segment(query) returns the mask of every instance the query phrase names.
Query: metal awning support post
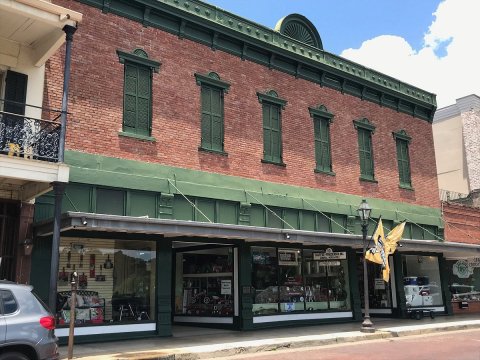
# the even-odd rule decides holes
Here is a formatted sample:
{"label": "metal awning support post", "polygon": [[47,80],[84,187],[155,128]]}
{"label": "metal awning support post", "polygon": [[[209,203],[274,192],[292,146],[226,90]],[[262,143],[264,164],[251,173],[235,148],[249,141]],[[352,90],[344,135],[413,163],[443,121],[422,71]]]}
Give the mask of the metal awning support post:
{"label": "metal awning support post", "polygon": [[[59,262],[60,229],[62,200],[65,187],[65,183],[55,182],[53,185],[55,196],[54,225],[52,241],[52,249],[49,288],[49,297],[48,302],[50,309],[53,314],[56,314],[57,282],[57,278]],[[73,37],[77,27],[66,25],[63,29],[66,34],[66,45],[63,88],[60,137],[58,159],[59,163],[64,161],[65,140],[68,103],[68,92],[70,76],[71,48]]]}

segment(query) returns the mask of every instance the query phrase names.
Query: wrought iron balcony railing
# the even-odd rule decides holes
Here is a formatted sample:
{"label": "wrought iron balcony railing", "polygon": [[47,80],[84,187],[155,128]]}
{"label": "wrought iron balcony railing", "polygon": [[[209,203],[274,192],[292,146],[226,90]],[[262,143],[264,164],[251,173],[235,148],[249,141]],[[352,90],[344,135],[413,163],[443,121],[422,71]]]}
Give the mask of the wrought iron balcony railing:
{"label": "wrought iron balcony railing", "polygon": [[[0,154],[5,155],[52,162],[58,162],[61,127],[60,117],[62,111],[42,108],[0,99],[0,117]],[[51,120],[41,119],[18,114],[25,112],[25,107],[31,107],[40,110],[42,117],[51,117]],[[15,114],[12,109],[16,112]]]}

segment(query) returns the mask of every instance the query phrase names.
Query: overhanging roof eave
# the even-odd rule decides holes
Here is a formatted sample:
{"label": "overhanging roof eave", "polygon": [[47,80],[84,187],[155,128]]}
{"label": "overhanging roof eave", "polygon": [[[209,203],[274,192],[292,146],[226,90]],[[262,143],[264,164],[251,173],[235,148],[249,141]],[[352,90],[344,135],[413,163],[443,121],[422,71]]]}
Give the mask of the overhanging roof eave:
{"label": "overhanging roof eave", "polygon": [[[363,244],[361,235],[330,233],[288,229],[282,229],[241,225],[235,225],[178,220],[174,220],[88,213],[76,212],[69,212],[62,215],[61,222],[61,232],[72,230],[114,233],[156,234],[168,237],[181,237],[187,236],[209,238],[238,239],[250,242],[258,241],[267,242],[300,243],[306,245],[324,245],[346,247],[361,249]],[[480,256],[480,245],[437,241],[433,240],[413,240],[405,239],[401,241],[402,247],[398,248],[399,252],[416,252],[443,253],[447,256],[462,256],[469,257]],[[49,220],[34,224],[35,234],[40,237],[49,236],[53,233],[53,221]]]}

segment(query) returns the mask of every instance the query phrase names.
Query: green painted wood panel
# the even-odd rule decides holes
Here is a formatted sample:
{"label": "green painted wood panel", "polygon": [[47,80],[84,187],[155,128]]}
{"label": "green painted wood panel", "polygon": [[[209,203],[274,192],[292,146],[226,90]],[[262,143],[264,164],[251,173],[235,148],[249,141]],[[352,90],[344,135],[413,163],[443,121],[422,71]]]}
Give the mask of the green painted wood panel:
{"label": "green painted wood panel", "polygon": [[197,208],[196,210],[195,208],[195,221],[204,222],[209,222],[209,220],[214,223],[216,219],[215,216],[215,209],[216,205],[214,200],[206,199],[196,199],[195,204]]}
{"label": "green painted wood panel", "polygon": [[125,215],[125,191],[119,190],[100,188],[96,188],[96,213],[102,214],[121,215]]}
{"label": "green painted wood panel", "polygon": [[156,194],[148,192],[130,191],[130,216],[147,216],[151,218],[156,218]]}
{"label": "green painted wood panel", "polygon": [[35,199],[34,218],[35,222],[36,222],[53,218],[54,214],[54,206],[55,198],[53,192],[49,192]]}
{"label": "green painted wood panel", "polygon": [[277,228],[281,229],[289,226],[284,226],[283,219],[283,213],[282,209],[271,207],[273,208],[270,208],[271,211],[266,211],[267,217],[267,227],[273,228]]}
{"label": "green painted wood panel", "polygon": [[183,196],[179,195],[175,195],[174,200],[173,209],[174,219],[179,220],[183,220],[194,221],[193,208],[191,205]]}
{"label": "green painted wood panel", "polygon": [[[284,220],[295,229],[300,229],[299,211],[294,209],[284,209],[283,214],[284,212]],[[285,224],[284,223],[284,228],[286,229],[291,228]]]}
{"label": "green painted wood panel", "polygon": [[424,233],[423,229],[418,226],[419,225],[411,224],[412,228],[412,239],[414,239],[423,240],[424,234]]}
{"label": "green painted wood panel", "polygon": [[62,200],[62,212],[68,211],[85,212],[92,212],[91,195],[91,191],[92,187],[87,185],[79,184],[68,184],[65,190],[65,194]]}
{"label": "green painted wood panel", "polygon": [[259,226],[263,227],[266,225],[265,216],[265,210],[263,206],[259,205],[252,204],[251,207],[250,224],[253,226]]}
{"label": "green painted wood panel", "polygon": [[316,231],[323,232],[332,232],[331,215],[323,213],[323,214],[318,213],[316,214],[317,222],[317,226]]}
{"label": "green painted wood panel", "polygon": [[427,225],[423,225],[421,226],[425,229],[424,231],[424,235],[423,239],[426,240],[435,240],[439,239],[437,237],[436,228],[432,226]]}
{"label": "green painted wood panel", "polygon": [[264,102],[262,106],[263,116],[264,149],[264,160],[278,163],[282,163],[282,151],[281,128],[280,107],[277,105]]}
{"label": "green painted wood panel", "polygon": [[225,224],[238,224],[238,206],[236,203],[232,202],[221,201],[217,201],[217,210],[218,208],[217,217],[217,222]]}
{"label": "green painted wood panel", "polygon": [[331,225],[331,232],[336,233],[345,233],[346,223],[346,216],[339,215],[335,214],[332,214],[331,217],[332,220]]}
{"label": "green painted wood panel", "polygon": [[315,222],[316,220],[315,213],[310,211],[301,211],[301,230],[314,231],[316,230]]}

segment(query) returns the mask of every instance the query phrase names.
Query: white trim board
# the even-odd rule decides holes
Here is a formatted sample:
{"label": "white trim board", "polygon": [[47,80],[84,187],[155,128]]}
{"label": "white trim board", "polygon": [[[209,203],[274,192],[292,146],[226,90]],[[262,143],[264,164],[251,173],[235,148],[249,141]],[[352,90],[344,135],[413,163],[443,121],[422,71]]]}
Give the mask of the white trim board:
{"label": "white trim board", "polygon": [[[128,333],[148,331],[156,331],[156,323],[137,323],[135,324],[122,325],[94,326],[89,326],[74,328],[74,336],[95,335],[105,334]],[[55,335],[58,337],[69,337],[69,328],[56,328],[55,331]]]}
{"label": "white trim board", "polygon": [[231,317],[207,317],[187,316],[175,316],[174,318],[174,322],[196,323],[202,323],[223,324],[233,324],[233,318]]}
{"label": "white trim board", "polygon": [[263,323],[276,322],[287,321],[310,320],[325,319],[348,318],[353,318],[353,312],[330,312],[328,313],[313,313],[291,314],[279,315],[265,316],[261,316],[253,317],[253,323]]}

